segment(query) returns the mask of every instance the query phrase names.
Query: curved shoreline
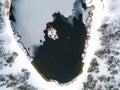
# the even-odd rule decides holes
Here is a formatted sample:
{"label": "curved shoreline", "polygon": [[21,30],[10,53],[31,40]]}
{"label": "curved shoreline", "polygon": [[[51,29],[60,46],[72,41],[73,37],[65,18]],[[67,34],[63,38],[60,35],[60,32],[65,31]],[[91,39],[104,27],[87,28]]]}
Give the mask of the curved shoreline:
{"label": "curved shoreline", "polygon": [[[90,37],[89,37],[89,33],[90,31],[89,31],[91,26],[91,22],[92,22],[92,16],[91,15],[92,10],[91,11],[89,11],[89,15],[90,15],[90,17],[88,17],[89,18],[88,20],[89,20],[89,23],[88,23],[87,30],[88,32],[87,32],[87,37],[88,39],[86,39],[85,43],[86,42],[85,45],[86,46],[84,50],[84,52],[86,52],[86,50],[88,45],[88,41]],[[22,44],[22,47],[24,47],[24,50],[26,50],[27,51],[27,49],[24,46],[22,42],[18,42],[19,43]],[[67,83],[73,82],[75,80],[75,78],[77,78],[76,76],[72,81],[66,83]],[[43,77],[43,75],[41,74],[42,77],[46,80],[45,77]],[[83,57],[85,57],[85,55],[86,53],[83,53],[84,55]],[[16,32],[13,30],[14,33]],[[78,75],[79,76],[82,72]],[[28,52],[27,54],[29,56]],[[83,65],[82,65],[82,68],[83,68]],[[48,82],[49,80],[47,80]],[[12,25],[12,24],[11,24]],[[84,58],[83,58],[84,59]],[[83,62],[82,62],[83,63]],[[40,73],[40,72],[39,72]],[[50,81],[51,81],[51,80]],[[54,81],[54,80],[53,80]]]}

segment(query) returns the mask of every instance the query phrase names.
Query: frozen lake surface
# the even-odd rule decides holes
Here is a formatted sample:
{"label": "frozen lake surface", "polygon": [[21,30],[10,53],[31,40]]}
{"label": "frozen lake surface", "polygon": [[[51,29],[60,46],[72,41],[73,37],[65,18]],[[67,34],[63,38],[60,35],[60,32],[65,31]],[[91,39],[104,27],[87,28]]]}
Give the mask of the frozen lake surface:
{"label": "frozen lake surface", "polygon": [[[39,72],[48,80],[56,80],[60,83],[64,83],[68,82],[72,80],[82,72],[83,65],[82,61],[83,59],[82,54],[86,51],[84,51],[87,38],[87,27],[85,22],[87,19],[89,15],[88,14],[91,9],[87,7],[84,1],[85,0],[80,0],[72,1],[74,0],[69,1],[65,1],[61,0],[62,1],[51,0],[54,2],[48,2],[47,0],[41,1],[35,0],[37,1],[30,1],[26,0],[24,1],[20,0],[22,1],[15,1],[13,2],[15,22],[14,24],[15,28],[15,32],[17,32],[21,37],[21,42],[26,49],[28,49],[28,53],[33,57],[33,61],[32,63]],[[35,49],[34,47],[34,52],[30,49],[35,46],[37,47]]]}
{"label": "frozen lake surface", "polygon": [[16,21],[15,26],[15,30],[22,38],[21,40],[22,42],[26,48],[30,48],[34,45],[38,45],[40,44],[40,40],[44,40],[44,37],[43,30],[47,29],[46,28],[46,23],[53,20],[52,15],[54,13],[59,11],[61,13],[65,16],[68,16],[72,14],[73,2],[74,4],[75,0],[15,0],[17,1],[13,1],[15,10],[14,14]]}

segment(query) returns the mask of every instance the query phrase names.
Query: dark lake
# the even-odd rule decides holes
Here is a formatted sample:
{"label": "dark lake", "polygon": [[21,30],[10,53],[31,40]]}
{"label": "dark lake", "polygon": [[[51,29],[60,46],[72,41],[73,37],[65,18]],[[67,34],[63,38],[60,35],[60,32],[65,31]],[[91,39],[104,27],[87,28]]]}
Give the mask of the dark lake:
{"label": "dark lake", "polygon": [[[34,66],[38,71],[47,81],[51,80],[55,80],[59,82],[60,83],[66,83],[72,80],[81,73],[82,73],[83,64],[82,59],[83,61],[82,54],[84,53],[85,45],[85,41],[87,38],[87,28],[85,22],[85,21],[88,16],[82,13],[87,10],[87,8],[84,0],[76,0],[73,4],[73,11],[71,8],[71,14],[67,16],[61,11],[58,10],[57,12],[53,11],[50,13],[46,13],[45,12],[43,16],[41,16],[42,14],[41,13],[37,15],[37,13],[35,14],[33,10],[28,9],[27,10],[23,10],[23,8],[21,8],[23,2],[17,1],[13,1],[14,5],[14,9],[13,13],[14,19],[14,23],[13,24],[15,28],[15,32],[17,32],[21,37],[21,42],[24,46],[28,52],[29,55],[31,55],[30,47],[35,46],[32,51],[32,56],[33,60],[32,63]],[[34,5],[29,6],[30,3],[28,3],[28,7],[34,7]],[[64,9],[65,6],[59,5],[60,8],[60,6]],[[32,13],[34,14],[30,17],[29,15],[30,13]],[[42,11],[46,12],[50,12],[46,10],[44,10]],[[43,18],[39,18],[37,19],[36,17],[45,17]],[[36,8],[38,13],[39,11],[40,10]],[[27,14],[28,10],[30,12],[28,15]],[[24,1],[27,2],[27,0]],[[19,7],[17,6],[20,5]]]}

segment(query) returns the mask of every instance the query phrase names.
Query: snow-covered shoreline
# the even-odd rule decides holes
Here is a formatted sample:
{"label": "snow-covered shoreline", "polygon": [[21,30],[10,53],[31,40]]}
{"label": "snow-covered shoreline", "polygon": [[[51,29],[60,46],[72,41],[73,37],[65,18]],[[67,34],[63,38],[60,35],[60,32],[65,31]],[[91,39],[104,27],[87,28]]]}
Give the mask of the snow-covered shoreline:
{"label": "snow-covered shoreline", "polygon": [[[75,88],[76,86],[77,85],[73,86],[75,85],[72,86],[72,85],[66,86],[61,87],[54,83],[48,82],[48,83],[44,81],[36,71],[27,58],[21,49],[18,45],[18,44],[13,36],[14,32],[12,31],[10,23],[9,18],[10,17],[6,16],[6,22],[5,20],[6,25],[5,29],[6,27],[6,32],[7,32],[9,36],[7,36],[11,39],[9,45],[7,43],[5,47],[6,51],[13,52],[11,51],[16,51],[18,54],[19,55],[15,61],[15,62],[12,68],[7,68],[2,71],[2,73],[6,73],[4,74],[11,73],[16,73],[20,71],[21,71],[22,67],[23,68],[29,69],[27,70],[30,71],[31,75],[30,80],[31,78],[30,83],[32,79],[33,81],[34,79],[34,82],[32,81],[33,82],[32,84],[37,87],[41,88],[41,86],[39,86],[40,83],[45,85],[42,86],[46,88],[45,90],[49,89],[50,90],[49,88],[53,89],[52,88],[54,85],[54,89],[56,86],[56,90],[59,86],[60,90],[62,88],[69,88],[70,90],[71,86],[74,87]],[[9,42],[9,39],[5,39],[8,40]],[[37,83],[33,83],[35,82],[37,82]],[[47,88],[46,86],[47,84]]]}
{"label": "snow-covered shoreline", "polygon": [[[2,27],[2,33],[1,38],[5,40],[4,47],[5,52],[8,53],[16,52],[18,53],[18,57],[16,58],[14,63],[13,64],[11,68],[9,67],[5,67],[4,69],[0,70],[0,74],[7,74],[12,73],[17,74],[15,73],[22,72],[20,71],[24,68],[28,70],[31,74],[30,75],[29,82],[35,82],[33,84],[35,85],[33,86],[38,86],[40,88],[42,87],[39,85],[42,81],[42,83],[45,82],[41,77],[40,79],[40,76],[37,72],[36,70],[32,65],[25,54],[20,47],[15,39],[13,34],[15,33],[12,31],[9,19],[10,18],[6,15],[9,11],[9,9],[8,9],[3,6],[2,5],[2,9],[4,13],[2,16],[3,16],[3,24],[6,26]],[[6,88],[2,89],[2,88],[0,89],[5,90],[8,88],[4,89]],[[4,1],[3,4],[4,6]],[[8,89],[10,89],[9,87]]]}
{"label": "snow-covered shoreline", "polygon": [[[25,54],[22,50],[13,36],[14,32],[12,31],[9,19],[9,17],[5,15],[5,20],[7,21],[3,21],[6,23],[6,28],[5,26],[6,31],[4,32],[8,33],[8,36],[5,35],[5,37],[7,37],[10,39],[4,39],[10,42],[9,43],[4,45],[4,46],[6,50],[7,51],[11,52],[16,51],[18,53],[18,57],[16,59],[12,67],[13,68],[5,68],[4,70],[0,71],[5,74],[13,73],[17,73],[17,72],[21,71],[22,68],[25,68],[26,69],[31,73],[30,76],[29,82],[36,87],[37,87],[41,88],[41,85],[38,84],[42,84],[42,88],[43,87],[46,89],[44,90],[47,90],[51,88],[51,90],[52,90],[52,86],[53,87],[57,89],[66,88],[64,89],[69,88],[70,90],[71,86],[73,90],[73,88],[77,88],[76,85],[71,85],[71,84],[67,86],[62,86],[62,87],[57,85],[56,83],[52,82],[47,82],[40,77],[40,76],[32,65],[28,59],[25,55]],[[8,9],[4,10],[7,12],[9,11],[9,8],[8,11],[6,10]]]}
{"label": "snow-covered shoreline", "polygon": [[[0,39],[1,39],[5,40],[4,47],[6,53],[8,53],[13,54],[11,53],[16,52],[18,53],[18,57],[16,57],[14,64],[13,62],[11,69],[10,67],[6,67],[1,70],[0,71],[0,75],[4,74],[8,74],[11,73],[16,74],[22,70],[23,68],[27,69],[30,73],[30,76],[28,80],[27,81],[34,86],[40,90],[67,90],[65,89],[74,90],[81,90],[83,87],[83,81],[84,83],[87,79],[87,76],[90,74],[94,75],[95,77],[100,76],[105,73],[102,67],[106,67],[106,65],[103,61],[99,61],[100,67],[99,65],[100,72],[99,74],[89,73],[87,72],[93,57],[97,57],[94,54],[97,49],[98,51],[101,47],[100,45],[101,41],[99,41],[99,39],[101,35],[97,30],[99,29],[102,24],[104,24],[103,18],[106,17],[110,18],[108,20],[108,22],[112,22],[110,21],[109,20],[112,20],[117,16],[120,14],[116,15],[116,11],[114,15],[113,13],[111,17],[111,13],[108,9],[108,0],[103,0],[103,2],[100,0],[99,1],[93,0],[93,2],[89,4],[92,5],[92,3],[95,7],[95,9],[93,11],[92,24],[90,33],[90,37],[91,37],[88,43],[89,45],[87,49],[87,51],[85,59],[83,61],[85,64],[83,69],[83,73],[77,77],[75,81],[72,83],[68,85],[64,85],[62,86],[55,84],[57,83],[51,82],[47,82],[43,79],[32,65],[25,54],[20,47],[14,37],[14,32],[12,31],[9,19],[10,18],[6,15],[9,10],[10,9],[6,9],[3,5],[2,7],[3,13],[4,11],[2,18],[5,26],[0,30],[0,32],[3,31],[0,34]],[[0,87],[0,90],[13,90],[13,88],[7,88],[4,86],[5,87]],[[1,1],[4,5],[4,1],[6,0],[1,0]],[[119,78],[117,74],[116,77],[118,79],[119,81]],[[99,83],[102,84],[104,87],[104,83]],[[89,2],[91,0],[88,0],[88,4]],[[92,90],[96,90],[96,88],[95,88]],[[108,72],[105,74],[108,74],[109,76]],[[114,89],[116,90],[120,89],[118,88],[119,89]],[[117,73],[119,74],[120,72]]]}
{"label": "snow-covered shoreline", "polygon": [[43,86],[45,90],[51,90],[49,89],[53,90],[54,87],[55,90],[58,89],[56,90],[66,89],[73,90],[74,87],[74,90],[77,90],[82,87],[79,86],[82,86],[82,82],[80,85],[81,79],[83,79],[82,75],[79,76],[75,82],[66,86],[65,85],[61,86],[63,87],[59,86],[53,82],[48,82],[44,81],[36,71],[27,58],[21,49],[18,45],[18,44],[14,38],[13,36],[13,32],[10,25],[9,17],[6,16],[6,22],[5,20],[7,27],[6,25],[6,30],[8,31],[6,31],[10,36],[10,37],[12,40],[10,44],[9,43],[9,47],[8,45],[6,49],[8,52],[9,48],[11,52],[14,51],[16,51],[18,54],[19,55],[15,61],[15,63],[12,68],[12,69],[7,68],[2,71],[5,73],[9,70],[10,71],[6,73],[13,73],[17,72],[15,73],[19,72],[22,68],[24,68],[28,69],[29,72],[30,70],[31,76],[29,80],[30,83],[33,83],[31,84],[37,87],[39,87],[40,90],[41,86],[41,85],[38,84],[42,84],[42,88]]}

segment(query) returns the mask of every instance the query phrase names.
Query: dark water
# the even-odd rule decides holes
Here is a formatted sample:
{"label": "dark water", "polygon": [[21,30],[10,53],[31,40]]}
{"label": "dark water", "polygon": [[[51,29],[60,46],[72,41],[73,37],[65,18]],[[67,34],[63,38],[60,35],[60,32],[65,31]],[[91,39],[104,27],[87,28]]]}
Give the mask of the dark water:
{"label": "dark water", "polygon": [[55,17],[55,20],[54,21],[49,23],[50,24],[57,30],[57,35],[60,37],[56,40],[54,40],[48,37],[47,32],[47,28],[49,28],[49,26],[46,26],[46,30],[44,30],[45,36],[45,40],[43,45],[38,47],[35,52],[34,55],[35,55],[34,59],[33,64],[37,69],[39,72],[43,74],[45,78],[50,79],[56,80],[60,83],[65,83],[71,80],[77,76],[81,71],[80,71],[82,67],[81,68],[81,63],[83,58],[80,56],[83,54],[84,50],[85,41],[87,37],[86,27],[82,21],[82,14],[78,15],[78,18],[74,17],[73,16],[73,20],[72,18],[73,25],[70,24],[68,20],[68,18],[66,18],[59,13],[55,13],[53,16]]}

